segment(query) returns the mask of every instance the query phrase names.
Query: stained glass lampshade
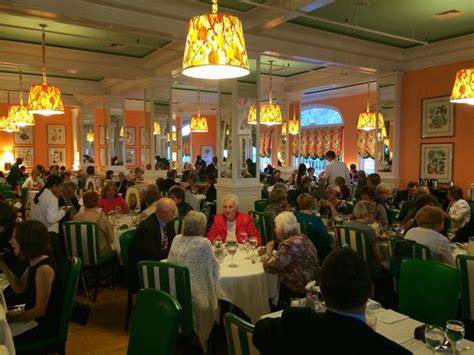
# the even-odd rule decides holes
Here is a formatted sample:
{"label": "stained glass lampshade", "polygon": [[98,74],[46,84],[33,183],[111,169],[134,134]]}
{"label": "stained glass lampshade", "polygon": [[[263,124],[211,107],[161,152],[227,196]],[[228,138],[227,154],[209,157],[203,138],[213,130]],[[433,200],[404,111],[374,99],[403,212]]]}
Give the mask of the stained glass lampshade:
{"label": "stained glass lampshade", "polygon": [[[367,111],[359,114],[357,125],[357,129],[368,131],[376,129],[376,122],[377,120],[376,115],[378,115],[374,112]],[[378,117],[378,121],[379,129],[382,129],[384,126],[384,121],[383,114],[379,112]]]}
{"label": "stained glass lampshade", "polygon": [[94,142],[94,133],[91,131],[87,133],[86,136],[86,141],[91,143]]}
{"label": "stained glass lampshade", "polygon": [[0,130],[3,131],[10,133],[17,132],[19,132],[19,128],[12,120],[7,117],[4,117],[0,119]]}
{"label": "stained glass lampshade", "polygon": [[458,71],[456,75],[456,79],[453,87],[451,96],[450,101],[454,103],[464,103],[474,105],[474,67],[469,69],[463,69]]}
{"label": "stained glass lampshade", "polygon": [[197,115],[193,115],[191,119],[190,128],[191,132],[194,133],[203,133],[208,132],[208,125],[207,118],[203,116],[202,116],[198,113]]}
{"label": "stained glass lampshade", "polygon": [[33,114],[32,114],[28,112],[28,108],[21,103],[20,105],[15,105],[11,106],[9,110],[8,117],[19,127],[31,126],[35,124],[35,120]]}
{"label": "stained glass lampshade", "polygon": [[[260,106],[260,123],[263,125],[267,125],[269,126],[282,124],[282,117],[280,105],[271,103],[273,104],[264,104]],[[257,124],[256,113],[256,105],[251,105],[249,112],[248,119],[248,124]]]}
{"label": "stained glass lampshade", "polygon": [[289,121],[289,134],[293,135],[297,135],[299,132],[299,121],[295,118]]}
{"label": "stained glass lampshade", "polygon": [[189,20],[187,36],[183,60],[183,74],[187,76],[204,79],[225,79],[241,77],[250,74],[249,65],[241,21],[236,17],[228,14],[217,13],[217,1],[213,0],[212,14],[205,14],[193,17]]}
{"label": "stained glass lampshade", "polygon": [[152,127],[154,127],[153,134],[156,135],[160,135],[161,133],[161,128],[159,122],[154,122],[154,126]]}

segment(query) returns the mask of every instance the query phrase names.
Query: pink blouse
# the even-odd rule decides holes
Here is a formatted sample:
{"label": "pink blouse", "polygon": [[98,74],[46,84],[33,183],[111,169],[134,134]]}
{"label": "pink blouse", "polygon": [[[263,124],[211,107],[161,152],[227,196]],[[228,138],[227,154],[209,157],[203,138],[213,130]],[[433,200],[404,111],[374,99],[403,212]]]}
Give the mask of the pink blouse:
{"label": "pink blouse", "polygon": [[112,198],[112,199],[101,197],[98,204],[99,208],[101,208],[104,213],[107,213],[116,209],[120,209],[120,212],[124,213],[128,212],[129,209],[127,203],[122,197],[118,196],[119,197]]}

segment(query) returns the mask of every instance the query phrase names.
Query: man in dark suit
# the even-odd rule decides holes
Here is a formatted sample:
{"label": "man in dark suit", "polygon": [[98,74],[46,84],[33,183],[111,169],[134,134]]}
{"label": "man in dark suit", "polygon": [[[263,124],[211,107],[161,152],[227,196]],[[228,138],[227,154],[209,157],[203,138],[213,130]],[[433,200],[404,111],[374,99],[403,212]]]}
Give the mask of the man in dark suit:
{"label": "man in dark suit", "polygon": [[411,354],[410,351],[377,333],[368,326],[365,316],[365,309],[368,298],[373,294],[373,287],[368,266],[356,252],[348,248],[342,248],[332,252],[326,257],[321,270],[321,293],[328,310],[324,313],[317,313],[310,309],[293,307],[284,310],[281,318],[266,318],[256,323],[253,337],[253,341],[257,349],[263,354],[277,355],[282,354],[361,354],[402,354]]}
{"label": "man in dark suit", "polygon": [[407,201],[411,201],[415,199],[417,191],[418,185],[416,182],[409,182],[407,186],[407,189],[405,190],[398,191],[394,198],[393,205],[396,208],[401,208],[400,204],[403,202]]}
{"label": "man in dark suit", "polygon": [[161,181],[158,183],[158,187],[160,191],[169,191],[172,186],[179,185],[179,184],[175,182],[176,176],[176,172],[173,170],[168,170],[167,173],[167,177],[166,179]]}
{"label": "man in dark suit", "polygon": [[115,185],[117,189],[117,192],[124,198],[125,198],[127,189],[129,184],[129,183],[125,176],[124,172],[119,172],[118,175],[119,181],[115,182]]}
{"label": "man in dark suit", "polygon": [[408,218],[413,218],[412,214],[416,211],[416,200],[421,196],[430,194],[430,190],[425,186],[421,186],[416,189],[416,190],[414,199],[406,200],[403,202],[400,213],[398,214],[397,219],[399,221],[406,223]]}
{"label": "man in dark suit", "polygon": [[156,207],[156,212],[144,220],[138,225],[134,239],[130,246],[129,257],[129,266],[131,271],[131,286],[136,289],[138,288],[138,280],[137,265],[140,260],[161,260],[167,258],[170,246],[175,235],[173,222],[171,223],[178,213],[175,202],[169,198],[164,197],[158,200]]}
{"label": "man in dark suit", "polygon": [[74,216],[80,209],[80,205],[78,200],[76,196],[76,192],[77,186],[73,181],[67,181],[63,183],[62,189],[62,193],[58,200],[58,207],[66,206],[67,208],[66,214],[61,222],[71,221]]}

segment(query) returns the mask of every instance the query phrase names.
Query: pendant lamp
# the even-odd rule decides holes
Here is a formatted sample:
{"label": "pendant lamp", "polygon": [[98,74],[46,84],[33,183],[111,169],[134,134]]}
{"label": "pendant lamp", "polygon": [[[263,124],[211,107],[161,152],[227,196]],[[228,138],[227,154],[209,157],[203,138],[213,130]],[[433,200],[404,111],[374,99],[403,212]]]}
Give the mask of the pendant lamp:
{"label": "pendant lamp", "polygon": [[208,124],[207,119],[205,116],[201,116],[200,111],[200,91],[198,87],[197,111],[197,115],[194,115],[191,117],[190,130],[193,133],[204,133],[208,132]]}
{"label": "pendant lamp", "polygon": [[153,128],[154,126],[153,134],[156,135],[160,135],[161,133],[161,128],[159,122],[154,122]]}
{"label": "pendant lamp", "polygon": [[[280,105],[272,103],[272,65],[273,61],[271,60],[269,61],[270,65],[269,88],[269,103],[260,105],[260,124],[269,126],[282,124],[282,117]],[[248,124],[257,124],[256,113],[256,105],[251,105],[250,110],[248,116]]]}
{"label": "pendant lamp", "polygon": [[228,14],[218,13],[218,7],[217,0],[212,0],[212,13],[195,16],[189,20],[187,36],[183,60],[183,69],[182,73],[187,76],[203,79],[224,79],[237,78],[250,74],[249,65],[241,21],[236,17]]}
{"label": "pendant lamp", "polygon": [[29,94],[29,113],[43,115],[47,116],[59,114],[64,114],[64,106],[61,95],[60,89],[52,85],[48,85],[46,71],[46,52],[45,29],[46,25],[42,24],[42,46],[42,73],[43,81],[41,85],[35,85],[31,86]]}
{"label": "pendant lamp", "polygon": [[124,130],[123,125],[120,129],[119,134],[119,140],[123,140],[124,134]]}
{"label": "pendant lamp", "polygon": [[384,127],[384,120],[383,115],[380,111],[377,118],[377,112],[370,111],[370,101],[369,97],[370,93],[370,83],[366,83],[368,84],[367,97],[367,102],[366,111],[359,114],[357,124],[357,129],[365,130],[366,131],[375,130],[378,123],[378,128],[381,129]]}
{"label": "pendant lamp", "polygon": [[90,143],[93,143],[94,141],[94,134],[92,130],[92,126],[91,125],[89,131],[86,135],[86,141]]}
{"label": "pendant lamp", "polygon": [[470,68],[468,69],[462,69],[457,72],[455,81],[450,99],[450,102],[455,103],[463,103],[471,105],[474,105],[474,68]]}
{"label": "pendant lamp", "polygon": [[296,117],[296,113],[294,108],[293,117],[289,122],[289,134],[294,135],[300,134],[299,133],[299,121]]}
{"label": "pendant lamp", "polygon": [[20,85],[20,104],[11,106],[9,110],[8,117],[19,127],[32,126],[35,124],[34,115],[28,112],[28,107],[23,102],[23,91],[22,78],[22,74],[21,69],[19,73]]}

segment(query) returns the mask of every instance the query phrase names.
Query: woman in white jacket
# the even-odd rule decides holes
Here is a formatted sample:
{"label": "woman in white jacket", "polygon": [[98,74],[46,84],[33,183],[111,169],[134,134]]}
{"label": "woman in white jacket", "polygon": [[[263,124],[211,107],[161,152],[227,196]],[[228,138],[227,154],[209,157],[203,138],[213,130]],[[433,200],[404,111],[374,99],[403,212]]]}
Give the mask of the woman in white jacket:
{"label": "woman in white jacket", "polygon": [[58,198],[61,193],[63,180],[58,176],[54,175],[50,175],[47,180],[45,185],[35,197],[31,206],[31,220],[36,220],[42,222],[47,228],[49,232],[59,233],[59,221],[66,215],[66,211],[64,206],[59,209],[58,202]]}
{"label": "woman in white jacket", "polygon": [[469,205],[467,201],[463,199],[463,190],[458,186],[453,186],[448,189],[448,194],[447,196],[450,202],[447,212],[451,220],[453,230],[457,230],[464,226],[470,219],[471,214]]}
{"label": "woman in white jacket", "polygon": [[190,211],[184,218],[183,234],[176,236],[173,240],[167,261],[183,265],[188,267],[190,273],[194,329],[199,339],[202,348],[206,353],[207,347],[207,341],[211,333],[214,323],[218,321],[219,317],[219,313],[217,293],[219,270],[219,264],[213,252],[212,246],[209,240],[204,237],[206,225],[206,218],[203,213],[195,211]]}

